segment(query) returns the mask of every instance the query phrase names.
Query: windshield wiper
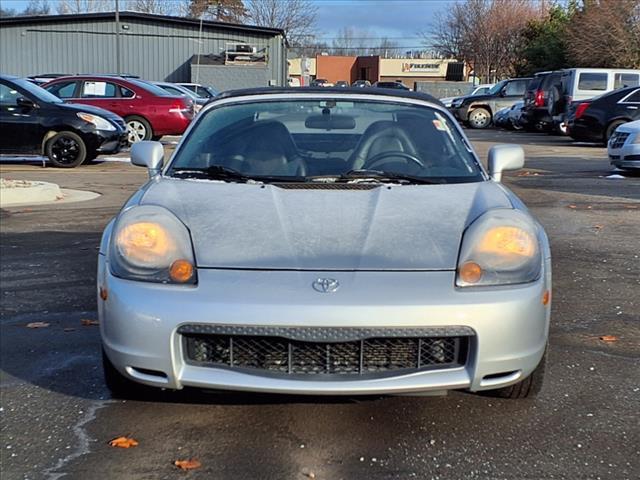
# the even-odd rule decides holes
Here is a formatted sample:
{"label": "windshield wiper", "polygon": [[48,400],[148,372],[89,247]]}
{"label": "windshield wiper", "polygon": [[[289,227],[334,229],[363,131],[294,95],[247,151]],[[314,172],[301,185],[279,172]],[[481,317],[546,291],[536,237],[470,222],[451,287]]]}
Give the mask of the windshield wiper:
{"label": "windshield wiper", "polygon": [[242,173],[234,169],[220,165],[214,165],[202,168],[196,167],[178,167],[171,169],[170,173],[181,177],[194,178],[205,178],[215,180],[242,182],[256,181],[259,182],[299,182],[304,181],[304,177],[288,176],[270,176],[248,175]]}
{"label": "windshield wiper", "polygon": [[351,170],[337,177],[337,181],[371,180],[382,182],[388,181],[409,184],[437,184],[443,182],[432,179],[395,172],[363,169],[354,169],[356,170]]}

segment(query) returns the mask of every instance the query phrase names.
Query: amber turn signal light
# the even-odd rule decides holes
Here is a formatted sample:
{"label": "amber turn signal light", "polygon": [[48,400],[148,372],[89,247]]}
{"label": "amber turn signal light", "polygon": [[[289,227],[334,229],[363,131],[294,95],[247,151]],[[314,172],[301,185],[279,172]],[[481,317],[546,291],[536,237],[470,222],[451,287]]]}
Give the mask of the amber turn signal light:
{"label": "amber turn signal light", "polygon": [[549,304],[551,297],[551,293],[549,290],[545,290],[545,291],[542,298],[542,304],[546,306],[547,305]]}
{"label": "amber turn signal light", "polygon": [[482,269],[477,263],[473,262],[465,262],[459,269],[459,275],[460,279],[467,283],[477,283],[480,279],[482,275]]}
{"label": "amber turn signal light", "polygon": [[179,283],[184,283],[192,279],[194,272],[194,267],[188,260],[180,259],[173,262],[170,267],[169,271],[169,275],[172,281]]}

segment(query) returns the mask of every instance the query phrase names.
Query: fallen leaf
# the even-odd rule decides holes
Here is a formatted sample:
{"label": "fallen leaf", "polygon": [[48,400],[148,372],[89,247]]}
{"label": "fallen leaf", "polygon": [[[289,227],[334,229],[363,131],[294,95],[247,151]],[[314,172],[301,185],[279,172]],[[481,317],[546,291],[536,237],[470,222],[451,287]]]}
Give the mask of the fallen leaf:
{"label": "fallen leaf", "polygon": [[614,335],[605,335],[599,337],[600,340],[606,343],[613,343],[618,341],[618,337]]}
{"label": "fallen leaf", "polygon": [[123,448],[127,448],[134,447],[138,445],[138,443],[135,439],[122,436],[114,439],[109,442],[109,445],[113,447]]}
{"label": "fallen leaf", "polygon": [[26,325],[27,328],[45,328],[50,326],[50,324],[45,322],[31,322]]}
{"label": "fallen leaf", "polygon": [[576,209],[578,207],[575,205],[568,205],[568,208],[572,209]]}
{"label": "fallen leaf", "polygon": [[174,463],[175,466],[183,470],[189,470],[196,469],[201,467],[201,463],[196,459],[188,459],[184,460],[175,460]]}
{"label": "fallen leaf", "polygon": [[98,320],[86,319],[81,319],[81,325],[84,326],[92,326],[99,325],[99,321]]}
{"label": "fallen leaf", "polygon": [[603,225],[595,224],[597,225],[593,225],[593,227],[596,231],[596,232],[600,231],[603,227]]}
{"label": "fallen leaf", "polygon": [[302,475],[303,475],[311,479],[315,479],[316,477],[315,473],[311,470],[310,469],[305,467],[304,469],[303,467],[301,471]]}

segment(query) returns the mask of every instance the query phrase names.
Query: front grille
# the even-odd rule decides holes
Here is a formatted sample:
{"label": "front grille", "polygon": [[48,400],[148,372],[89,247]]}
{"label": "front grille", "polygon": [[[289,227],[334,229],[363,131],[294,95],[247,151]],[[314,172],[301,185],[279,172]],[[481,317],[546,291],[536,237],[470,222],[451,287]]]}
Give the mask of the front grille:
{"label": "front grille", "polygon": [[454,368],[465,364],[470,336],[459,336],[392,338],[373,337],[357,340],[332,342],[320,341],[307,341],[275,336],[209,334],[182,332],[186,361],[195,365],[253,370],[285,375],[353,375],[376,374],[412,370]]}
{"label": "front grille", "polygon": [[610,147],[615,149],[620,148],[623,146],[630,134],[631,133],[623,132],[614,132],[611,139],[610,140]]}

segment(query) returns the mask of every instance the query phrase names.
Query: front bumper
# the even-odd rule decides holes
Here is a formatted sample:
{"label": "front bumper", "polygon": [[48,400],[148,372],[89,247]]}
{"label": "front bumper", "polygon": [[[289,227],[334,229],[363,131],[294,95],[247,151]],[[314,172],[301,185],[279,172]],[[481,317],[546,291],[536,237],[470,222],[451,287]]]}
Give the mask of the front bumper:
{"label": "front bumper", "polygon": [[626,169],[640,169],[640,144],[635,144],[628,142],[620,148],[614,149],[610,147],[608,149],[608,153],[611,164],[617,168]]}
{"label": "front bumper", "polygon": [[[99,256],[98,286],[108,290],[107,301],[97,300],[104,349],[114,366],[125,376],[145,384],[175,389],[187,386],[217,389],[296,394],[352,395],[357,394],[412,394],[457,389],[484,390],[512,384],[529,375],[538,364],[546,347],[549,323],[549,305],[544,306],[541,300],[546,289],[550,288],[550,276],[525,286],[460,291],[454,288],[454,272],[330,272],[341,284],[339,291],[328,294],[318,293],[310,287],[319,276],[326,276],[327,272],[198,270],[198,286],[176,286],[129,281],[113,277],[108,270],[104,255]],[[460,327],[475,332],[466,364],[454,368],[422,370],[382,377],[354,376],[308,376],[304,378],[195,365],[187,361],[179,327],[194,325],[236,327],[241,331],[250,327],[367,328],[389,328]]]}
{"label": "front bumper", "polygon": [[117,153],[128,145],[128,137],[126,129],[119,128],[114,131],[100,130],[94,130],[84,136],[84,139],[88,150],[101,153],[112,154]]}
{"label": "front bumper", "polygon": [[464,104],[455,108],[453,105],[449,108],[450,113],[460,122],[465,122],[468,120],[469,106]]}

